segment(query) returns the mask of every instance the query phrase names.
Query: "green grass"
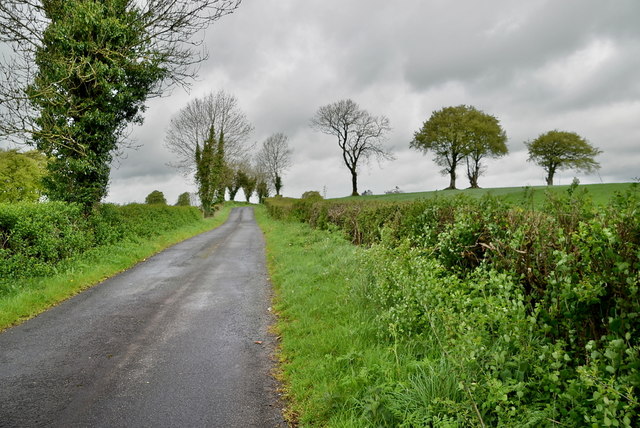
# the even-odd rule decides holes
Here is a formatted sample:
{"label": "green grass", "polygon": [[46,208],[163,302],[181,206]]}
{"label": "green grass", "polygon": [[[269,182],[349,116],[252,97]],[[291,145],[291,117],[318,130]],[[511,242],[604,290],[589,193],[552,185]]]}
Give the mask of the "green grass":
{"label": "green grass", "polygon": [[373,321],[376,315],[367,298],[367,273],[362,263],[366,250],[352,245],[343,238],[341,234],[315,230],[304,224],[272,220],[262,207],[256,209],[256,217],[266,236],[269,271],[276,295],[274,306],[278,316],[277,333],[281,338],[279,355],[289,406],[286,412],[288,419],[303,426],[370,427],[373,420],[387,426],[393,426],[393,415],[389,414],[385,403],[400,385],[416,389],[409,395],[419,402],[406,402],[407,406],[419,406],[433,394],[443,397],[448,394],[459,395],[456,371],[451,368],[446,361],[424,368],[416,365],[416,352],[424,354],[426,348],[433,350],[433,359],[438,361],[442,355],[434,342],[402,344],[380,339],[378,329]]}
{"label": "green grass", "polygon": [[[456,190],[443,190],[424,192],[407,193],[378,195],[338,198],[340,200],[364,200],[399,201],[409,201],[419,199],[428,199],[438,197],[449,197],[462,194],[479,198],[487,194],[502,198],[509,202],[518,203],[524,201],[527,196],[527,192],[533,193],[533,203],[536,204],[542,201],[546,192],[561,193],[565,192],[571,185],[557,185],[552,186],[511,187],[503,188],[466,189]],[[610,183],[608,184],[592,184],[580,185],[579,188],[586,189],[596,203],[607,203],[616,192],[624,192],[630,187],[632,183]]]}
{"label": "green grass", "polygon": [[168,232],[147,241],[133,242],[129,241],[93,249],[66,263],[62,272],[52,276],[16,280],[15,292],[0,298],[0,331],[35,316],[66,299],[114,275],[127,269],[170,246],[203,232],[214,228],[226,221],[233,204],[228,204],[214,216],[194,224]]}
{"label": "green grass", "polygon": [[[289,415],[303,426],[354,427],[385,426],[581,426],[587,421],[601,427],[614,420],[621,426],[638,426],[637,377],[637,345],[629,338],[637,336],[637,323],[621,329],[618,322],[599,319],[605,308],[620,319],[637,315],[637,216],[638,198],[636,189],[604,206],[611,196],[632,184],[571,187],[559,186],[552,189],[564,195],[544,201],[546,187],[531,190],[499,189],[501,196],[548,209],[545,213],[470,199],[433,201],[434,206],[454,207],[460,215],[423,219],[431,231],[445,223],[444,232],[420,236],[419,245],[406,240],[394,240],[394,233],[382,234],[382,245],[355,247],[345,241],[339,230],[352,228],[350,222],[323,223],[324,231],[309,228],[309,224],[272,220],[261,207],[256,216],[266,235],[269,267],[276,294],[283,374],[290,405]],[[486,264],[462,268],[469,235],[478,243],[477,233],[504,249],[513,248]],[[360,219],[360,230],[378,227],[374,215],[389,213],[383,209]],[[630,359],[617,370],[610,362],[613,346]],[[610,287],[621,294],[591,293],[597,286]],[[342,212],[345,217],[363,212],[356,207]],[[476,219],[479,208],[493,214]],[[284,206],[294,203],[284,198],[273,201]],[[543,284],[533,294],[527,284]],[[535,261],[520,257],[535,253]],[[418,235],[427,228],[416,228]]]}

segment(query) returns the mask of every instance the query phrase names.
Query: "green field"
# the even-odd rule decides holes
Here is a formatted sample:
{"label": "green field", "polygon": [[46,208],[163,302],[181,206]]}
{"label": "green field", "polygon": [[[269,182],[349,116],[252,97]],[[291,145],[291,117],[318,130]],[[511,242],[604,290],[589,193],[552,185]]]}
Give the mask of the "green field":
{"label": "green field", "polygon": [[[499,188],[466,189],[454,190],[442,190],[422,192],[391,194],[361,196],[355,197],[336,198],[336,200],[371,200],[394,201],[409,201],[419,199],[426,199],[448,197],[459,195],[465,195],[479,198],[486,195],[490,195],[504,199],[506,201],[516,203],[522,202],[532,194],[534,203],[538,203],[544,199],[546,193],[564,193],[571,185],[557,185],[552,186],[511,187]],[[616,192],[623,192],[630,188],[633,183],[608,183],[606,184],[591,184],[579,185],[579,189],[586,189],[595,203],[607,203]]]}

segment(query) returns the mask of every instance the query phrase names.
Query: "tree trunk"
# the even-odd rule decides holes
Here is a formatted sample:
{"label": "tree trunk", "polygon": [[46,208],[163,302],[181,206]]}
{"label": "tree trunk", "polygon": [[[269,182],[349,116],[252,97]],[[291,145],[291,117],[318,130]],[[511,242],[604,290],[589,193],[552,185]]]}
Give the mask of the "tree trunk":
{"label": "tree trunk", "polygon": [[454,168],[449,171],[450,177],[450,182],[449,187],[448,187],[444,190],[455,190],[456,188],[455,184],[456,178],[456,173],[455,168]]}
{"label": "tree trunk", "polygon": [[553,185],[553,181],[555,170],[555,168],[551,168],[548,170],[548,174],[546,178],[546,182],[547,186],[551,186]]}
{"label": "tree trunk", "polygon": [[468,157],[466,162],[467,170],[467,175],[470,184],[470,188],[475,189],[480,188],[478,184],[478,180],[480,173],[480,167],[478,161],[473,160],[473,163],[470,163]]}
{"label": "tree trunk", "polygon": [[357,172],[353,170],[351,170],[352,178],[352,192],[351,196],[359,196],[359,194],[357,190]]}

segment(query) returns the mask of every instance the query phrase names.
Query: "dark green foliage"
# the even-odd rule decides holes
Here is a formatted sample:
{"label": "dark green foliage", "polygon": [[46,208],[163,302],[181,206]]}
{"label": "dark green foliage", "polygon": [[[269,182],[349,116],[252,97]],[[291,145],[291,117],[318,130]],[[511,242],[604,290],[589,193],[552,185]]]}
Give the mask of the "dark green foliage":
{"label": "dark green foliage", "polygon": [[129,2],[124,0],[94,1],[69,0],[65,1],[44,2],[44,11],[50,22],[43,34],[42,46],[37,49],[35,61],[39,71],[26,93],[39,115],[36,120],[39,130],[33,133],[34,145],[51,159],[48,165],[49,175],[43,179],[49,199],[77,202],[89,207],[98,202],[106,195],[111,162],[128,124],[141,122],[144,103],[156,84],[166,76],[166,71],[152,55],[146,55],[149,48],[140,11],[127,7]]}
{"label": "dark green foliage", "polygon": [[190,194],[187,192],[183,192],[185,193],[180,194],[177,201],[176,206],[189,206],[191,205],[190,198]]}
{"label": "dark green foliage", "polygon": [[215,202],[218,204],[224,203],[225,199],[226,180],[228,173],[227,167],[224,159],[225,155],[225,149],[224,134],[221,130],[218,140],[214,159],[214,175],[212,178],[214,184],[213,185],[215,189]]}
{"label": "dark green foliage", "polygon": [[91,214],[87,216],[82,205],[57,202],[39,204],[24,203],[12,204],[0,204],[0,294],[10,293],[12,289],[12,278],[20,278],[52,274],[65,265],[65,261],[94,247],[111,244],[125,240],[135,240],[149,238],[165,231],[195,222],[202,218],[198,209],[194,207],[172,207],[160,205],[133,204],[124,206],[105,204],[98,206]]}
{"label": "dark green foliage", "polygon": [[450,175],[450,183],[447,189],[456,189],[456,171],[459,164],[466,159],[468,177],[472,188],[478,188],[478,179],[482,172],[481,160],[486,157],[499,157],[505,155],[508,151],[506,144],[506,135],[496,118],[481,111],[472,106],[461,105],[453,107],[447,107],[433,112],[431,116],[415,134],[410,146],[425,152],[433,152],[435,163],[443,168],[441,173]]}
{"label": "dark green foliage", "polygon": [[263,203],[264,199],[268,197],[269,197],[269,189],[268,185],[265,181],[261,181],[257,184],[256,188],[256,192],[259,200],[259,203]]}
{"label": "dark green foliage", "polygon": [[[452,369],[461,393],[453,402],[411,404],[411,400],[421,400],[410,387],[391,385],[376,398],[382,413],[389,413],[399,420],[419,426],[432,424],[439,417],[464,425],[511,426],[548,426],[555,421],[566,426],[639,426],[640,420],[639,390],[640,386],[640,189],[634,184],[627,193],[617,195],[607,206],[595,205],[575,182],[563,196],[550,192],[543,209],[537,210],[505,203],[490,197],[475,199],[461,197],[402,202],[266,199],[267,208],[274,217],[299,219],[317,228],[342,230],[354,243],[372,246],[363,262],[370,277],[365,294],[369,296],[381,337],[392,346],[398,342],[415,345],[427,342],[440,350],[440,356]],[[417,390],[427,375],[418,373],[411,380]],[[371,415],[371,426],[383,423]]]}
{"label": "dark green foliage", "polygon": [[231,170],[230,168],[229,173],[230,178],[227,182],[227,189],[229,193],[229,200],[234,201],[237,193],[241,187],[242,178],[240,169]]}
{"label": "dark green foliage", "polygon": [[145,197],[145,204],[154,205],[167,205],[167,201],[162,191],[155,190]]}
{"label": "dark green foliage", "polygon": [[276,191],[276,195],[280,195],[280,191],[282,188],[283,187],[282,178],[280,175],[276,175],[274,182],[274,187]]}
{"label": "dark green foliage", "polygon": [[257,179],[251,174],[241,170],[238,173],[238,181],[240,185],[243,190],[245,196],[246,202],[250,202],[250,198],[256,189]]}
{"label": "dark green foliage", "polygon": [[227,171],[224,159],[224,137],[222,133],[217,138],[213,126],[209,129],[209,135],[201,151],[199,145],[196,145],[195,157],[196,163],[196,171],[195,178],[198,185],[198,192],[205,216],[208,217],[212,215],[214,210],[214,204],[218,204],[224,202],[224,196],[226,187],[225,178]]}
{"label": "dark green foliage", "polygon": [[545,180],[547,185],[553,185],[553,179],[556,172],[565,169],[574,169],[579,171],[592,172],[599,169],[600,165],[594,158],[602,152],[597,148],[590,145],[584,138],[573,132],[553,130],[541,135],[534,140],[529,142],[525,142],[529,155],[528,161],[532,161],[542,167],[547,174]]}

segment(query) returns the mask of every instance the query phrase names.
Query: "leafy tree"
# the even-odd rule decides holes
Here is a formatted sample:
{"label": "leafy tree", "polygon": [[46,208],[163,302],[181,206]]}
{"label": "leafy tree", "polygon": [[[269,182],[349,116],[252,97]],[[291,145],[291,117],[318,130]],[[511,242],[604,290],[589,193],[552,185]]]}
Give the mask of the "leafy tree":
{"label": "leafy tree", "polygon": [[177,201],[176,206],[189,206],[191,205],[190,196],[189,192],[184,192],[179,195]]}
{"label": "leafy tree", "polygon": [[282,133],[277,133],[272,135],[264,141],[260,151],[257,153],[257,161],[260,170],[264,171],[268,179],[274,187],[277,195],[280,195],[280,191],[282,187],[282,174],[291,164],[291,150],[288,145],[288,137]]}
{"label": "leafy tree", "polygon": [[233,201],[237,193],[241,187],[241,171],[239,166],[235,168],[229,168],[229,174],[228,172],[229,179],[226,184],[227,190],[229,194],[229,199]]}
{"label": "leafy tree", "polygon": [[153,190],[150,194],[149,193],[145,199],[145,203],[151,205],[167,205],[167,202],[163,192],[157,190]]}
{"label": "leafy tree", "polygon": [[40,152],[35,150],[21,153],[17,150],[6,150],[0,149],[0,202],[6,202],[10,203],[22,201],[34,202],[38,200],[43,192],[42,180],[46,173],[47,158]]}
{"label": "leafy tree", "polygon": [[226,166],[224,158],[225,147],[223,131],[221,131],[217,142],[217,146],[214,158],[214,162],[212,174],[212,184],[215,189],[215,199],[216,203],[223,203],[225,199],[225,194],[228,170]]}
{"label": "leafy tree", "polygon": [[252,172],[241,170],[239,173],[239,181],[244,193],[246,200],[246,202],[250,202],[250,198],[256,189],[257,180]]}
{"label": "leafy tree", "polygon": [[256,193],[258,197],[259,203],[263,203],[264,199],[268,197],[269,197],[269,187],[266,181],[262,180],[261,180],[257,183],[256,188]]}
{"label": "leafy tree", "polygon": [[161,93],[166,86],[185,85],[195,74],[194,65],[204,59],[195,49],[201,42],[192,38],[218,18],[235,10],[240,1],[202,0],[35,0],[31,1],[3,0],[0,4],[0,41],[9,43],[15,54],[0,61],[0,72],[6,79],[0,79],[0,98],[4,108],[0,112],[0,133],[11,138],[29,141],[49,157],[49,173],[44,182],[49,198],[82,203],[88,208],[106,196],[111,161],[114,155],[124,148],[127,125],[141,123],[146,100]]}
{"label": "leafy tree", "polygon": [[338,140],[338,145],[342,152],[343,160],[352,177],[352,196],[358,196],[357,185],[358,167],[373,157],[379,160],[393,160],[393,155],[381,145],[386,134],[390,129],[389,119],[384,116],[373,116],[365,110],[360,109],[357,103],[348,99],[320,107],[312,119],[310,125],[314,129],[328,135],[335,136]]}
{"label": "leafy tree", "polygon": [[415,134],[410,146],[425,152],[430,151],[434,153],[434,162],[443,168],[441,172],[450,176],[450,183],[447,189],[456,189],[456,170],[461,161],[467,159],[467,173],[471,187],[478,187],[478,178],[482,171],[481,160],[486,157],[498,157],[507,153],[506,142],[506,136],[495,117],[484,113],[471,106],[461,105],[453,107],[447,107],[433,112],[431,116]]}
{"label": "leafy tree", "polygon": [[215,177],[216,157],[216,151],[217,141],[215,137],[215,131],[212,125],[209,131],[209,136],[204,142],[202,150],[199,145],[196,145],[195,154],[196,168],[195,179],[198,186],[198,193],[204,213],[207,217],[212,215],[212,207],[216,197],[217,185]]}
{"label": "leafy tree", "polygon": [[532,161],[543,168],[547,174],[545,179],[548,186],[553,185],[553,179],[556,171],[568,169],[573,169],[586,172],[592,172],[600,168],[599,163],[593,158],[603,152],[589,144],[585,139],[574,132],[553,130],[538,136],[534,141],[524,142],[528,149],[529,156],[528,161]]}
{"label": "leafy tree", "polygon": [[463,122],[468,131],[466,153],[465,159],[467,168],[467,176],[469,180],[471,188],[479,188],[478,181],[479,176],[483,173],[484,168],[481,162],[485,157],[496,158],[506,155],[508,151],[506,144],[507,138],[506,134],[500,125],[498,119],[491,115],[487,114],[472,107],[468,107],[466,120]]}

